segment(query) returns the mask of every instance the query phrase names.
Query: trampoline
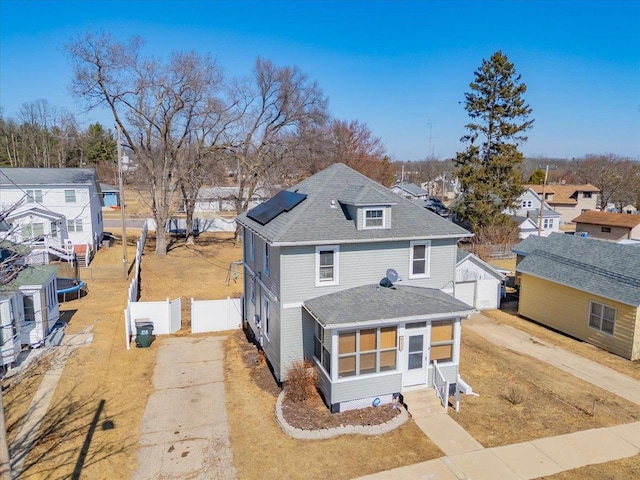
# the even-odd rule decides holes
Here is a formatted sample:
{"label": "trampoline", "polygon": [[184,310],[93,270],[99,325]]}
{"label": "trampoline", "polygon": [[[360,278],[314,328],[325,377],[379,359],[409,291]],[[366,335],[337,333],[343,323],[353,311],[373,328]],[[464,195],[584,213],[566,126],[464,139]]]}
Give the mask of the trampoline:
{"label": "trampoline", "polygon": [[71,300],[80,299],[82,295],[81,291],[84,291],[86,286],[85,282],[77,279],[71,278],[57,278],[57,289],[58,301],[66,302],[67,298]]}

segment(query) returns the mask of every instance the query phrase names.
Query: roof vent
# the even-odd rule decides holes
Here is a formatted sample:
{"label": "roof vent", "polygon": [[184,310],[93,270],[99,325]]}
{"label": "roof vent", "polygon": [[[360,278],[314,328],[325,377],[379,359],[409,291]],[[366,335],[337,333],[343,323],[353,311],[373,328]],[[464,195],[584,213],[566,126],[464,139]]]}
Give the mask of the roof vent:
{"label": "roof vent", "polygon": [[333,209],[337,208],[336,200],[331,200],[330,204],[330,208],[334,208]]}

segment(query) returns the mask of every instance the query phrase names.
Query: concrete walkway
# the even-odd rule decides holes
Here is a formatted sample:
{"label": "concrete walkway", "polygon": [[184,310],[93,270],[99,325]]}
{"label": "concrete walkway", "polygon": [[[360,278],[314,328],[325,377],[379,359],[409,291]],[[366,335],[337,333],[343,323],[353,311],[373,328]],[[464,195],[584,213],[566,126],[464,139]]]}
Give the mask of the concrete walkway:
{"label": "concrete walkway", "polygon": [[[486,449],[445,413],[432,389],[410,392],[404,393],[404,401],[418,427],[445,453],[444,457],[362,477],[358,480],[450,480],[473,479],[529,480],[593,464],[608,462],[640,454],[640,421],[612,427],[587,430],[510,445]],[[586,381],[614,392],[618,395],[640,405],[640,382],[594,362],[564,350],[512,327],[498,324],[478,313],[464,326],[498,346],[529,355]]]}
{"label": "concrete walkway", "polygon": [[51,361],[50,367],[44,373],[38,389],[34,395],[14,440],[10,446],[11,470],[13,480],[20,477],[26,459],[38,436],[40,427],[47,412],[64,368],[68,359],[78,347],[91,343],[93,336],[91,326],[77,334],[64,337],[60,346],[48,347],[49,352],[39,356],[41,361]]}
{"label": "concrete walkway", "polygon": [[211,479],[228,480],[235,478],[226,411],[223,361],[225,336],[205,337],[176,337],[163,339],[158,351],[153,380],[155,391],[148,399],[142,421],[138,455],[138,469],[132,478],[137,480],[162,478],[166,480],[173,479],[207,480]]}

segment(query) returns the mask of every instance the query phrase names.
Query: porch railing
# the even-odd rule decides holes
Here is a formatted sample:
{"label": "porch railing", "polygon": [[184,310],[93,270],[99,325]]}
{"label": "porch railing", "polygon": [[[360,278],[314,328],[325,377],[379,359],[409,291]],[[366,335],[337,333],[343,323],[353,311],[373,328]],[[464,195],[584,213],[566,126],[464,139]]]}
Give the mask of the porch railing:
{"label": "porch railing", "polygon": [[449,389],[450,389],[449,382],[445,378],[440,369],[436,360],[433,360],[433,383],[436,390],[437,395],[446,411],[448,410],[448,405]]}

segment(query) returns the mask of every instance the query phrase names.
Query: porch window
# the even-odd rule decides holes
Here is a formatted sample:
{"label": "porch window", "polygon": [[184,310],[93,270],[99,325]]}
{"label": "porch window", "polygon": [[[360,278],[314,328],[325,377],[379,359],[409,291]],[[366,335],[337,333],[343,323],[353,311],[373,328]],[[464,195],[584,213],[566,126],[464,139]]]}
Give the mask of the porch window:
{"label": "porch window", "polygon": [[322,365],[326,371],[330,376],[331,370],[331,359],[330,354],[325,345],[325,330],[319,323],[315,323],[314,328],[314,355],[316,358]]}
{"label": "porch window", "polygon": [[439,362],[448,362],[453,360],[453,352],[454,334],[453,321],[445,321],[441,322],[433,322],[431,329],[431,338],[430,361],[436,360]]}
{"label": "porch window", "polygon": [[74,190],[65,190],[65,203],[75,203],[76,201],[76,191]]}
{"label": "porch window", "polygon": [[396,369],[397,349],[397,328],[394,326],[381,328],[367,329],[351,332],[344,332],[339,334],[338,347],[338,378],[382,372]]}
{"label": "porch window", "polygon": [[608,334],[613,335],[616,317],[616,309],[610,306],[592,301],[590,303],[589,326]]}
{"label": "porch window", "polygon": [[424,241],[420,242],[410,242],[410,278],[424,278],[428,277],[430,273],[429,269],[430,255],[430,241]]}
{"label": "porch window", "polygon": [[333,285],[338,285],[338,258],[339,246],[324,246],[322,247],[316,247],[316,286]]}

